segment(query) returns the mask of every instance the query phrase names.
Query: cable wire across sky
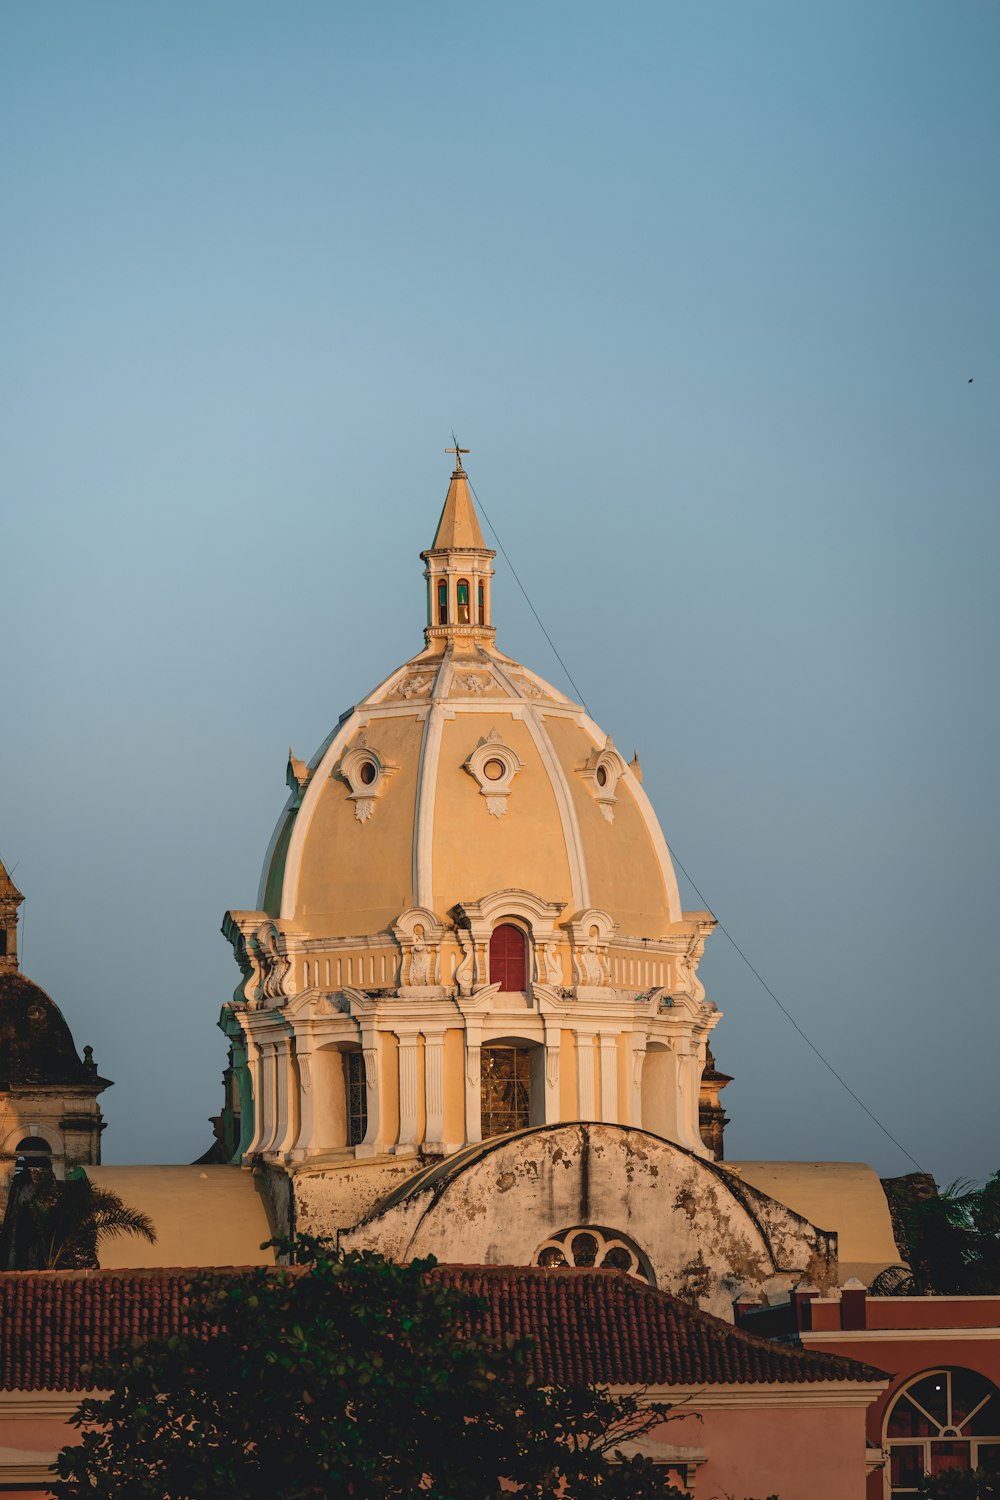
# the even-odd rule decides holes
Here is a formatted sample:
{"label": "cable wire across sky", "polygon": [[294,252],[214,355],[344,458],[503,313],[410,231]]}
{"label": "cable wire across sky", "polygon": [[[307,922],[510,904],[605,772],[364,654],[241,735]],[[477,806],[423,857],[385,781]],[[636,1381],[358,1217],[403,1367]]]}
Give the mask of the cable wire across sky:
{"label": "cable wire across sky", "polygon": [[[714,911],[678,856],[673,846],[668,844],[672,858],[699,899],[711,913],[720,931],[762,987],[809,1048],[848,1094],[882,1133],[919,1172],[925,1169],[851,1087],[778,997]],[[591,713],[582,693],[535,607],[471,481],[466,474],[470,490],[497,543],[497,547],[506,562],[538,625],[584,709]],[[457,450],[457,438],[453,438]]]}

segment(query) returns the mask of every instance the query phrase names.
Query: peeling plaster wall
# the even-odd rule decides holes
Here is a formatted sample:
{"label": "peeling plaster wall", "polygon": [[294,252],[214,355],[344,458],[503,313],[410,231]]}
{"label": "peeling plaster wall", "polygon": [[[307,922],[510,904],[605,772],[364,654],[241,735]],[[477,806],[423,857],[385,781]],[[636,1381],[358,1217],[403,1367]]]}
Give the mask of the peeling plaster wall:
{"label": "peeling plaster wall", "polygon": [[[748,1288],[766,1295],[783,1292],[804,1275],[823,1288],[836,1279],[836,1239],[722,1169],[648,1132],[612,1125],[576,1124],[546,1127],[486,1143],[480,1152],[461,1160],[340,1235],[343,1248],[372,1248],[398,1261],[432,1253],[445,1262],[473,1264],[530,1264],[542,1241],[567,1228],[589,1225],[625,1233],[648,1258],[658,1286],[729,1319],[733,1298]],[[309,1178],[310,1216],[320,1213],[321,1183]],[[305,1179],[295,1176],[298,1227],[305,1227],[298,1204]],[[331,1204],[331,1213],[343,1226],[350,1217]]]}
{"label": "peeling plaster wall", "polygon": [[422,1162],[412,1156],[368,1161],[356,1161],[352,1155],[345,1164],[316,1165],[314,1160],[292,1171],[288,1179],[283,1169],[274,1169],[271,1174],[289,1181],[295,1230],[311,1234],[335,1236],[346,1227],[355,1225],[373,1210],[379,1200],[400,1187],[421,1167]]}

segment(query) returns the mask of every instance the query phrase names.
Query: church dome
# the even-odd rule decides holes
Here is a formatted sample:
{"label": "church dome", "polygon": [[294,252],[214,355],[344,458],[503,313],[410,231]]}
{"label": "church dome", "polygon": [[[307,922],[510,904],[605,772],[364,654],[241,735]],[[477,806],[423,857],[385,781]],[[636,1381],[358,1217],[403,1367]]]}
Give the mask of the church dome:
{"label": "church dome", "polygon": [[429,618],[423,651],[401,666],[344,716],[309,765],[290,755],[288,777],[292,793],[267,855],[258,905],[272,917],[333,938],[384,932],[406,909],[421,908],[444,917],[454,906],[509,889],[528,890],[562,908],[561,921],[595,908],[607,914],[621,935],[661,939],[682,916],[677,883],[664,837],[643,787],[637,758],[628,763],[583,707],[497,649],[492,621],[492,552],[485,546],[463,469],[454,472],[433,546],[425,552]]}
{"label": "church dome", "polygon": [[80,1060],[69,1027],[57,1005],[40,987],[18,972],[0,973],[0,1090],[13,1086],[91,1083],[96,1079],[96,1071]]}

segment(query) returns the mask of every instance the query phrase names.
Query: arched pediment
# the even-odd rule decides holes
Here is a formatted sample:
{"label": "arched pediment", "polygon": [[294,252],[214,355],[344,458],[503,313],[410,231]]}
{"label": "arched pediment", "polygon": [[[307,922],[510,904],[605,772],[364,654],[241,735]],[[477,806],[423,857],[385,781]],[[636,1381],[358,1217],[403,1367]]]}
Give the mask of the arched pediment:
{"label": "arched pediment", "polygon": [[469,929],[477,936],[482,932],[488,933],[491,928],[505,917],[518,918],[529,927],[536,939],[552,936],[556,922],[564,909],[565,903],[548,901],[527,889],[519,888],[508,888],[491,893],[477,901],[458,903],[452,910],[456,923]]}
{"label": "arched pediment", "polygon": [[428,1254],[467,1264],[531,1264],[540,1246],[569,1224],[602,1226],[602,1233],[619,1232],[638,1247],[659,1287],[728,1319],[734,1298],[749,1287],[765,1293],[784,1291],[806,1274],[819,1285],[836,1273],[836,1238],[742,1182],[735,1175],[662,1138],[645,1131],[615,1125],[574,1123],[530,1128],[471,1147],[396,1190],[368,1218],[340,1237],[344,1248],[371,1248],[401,1262]]}

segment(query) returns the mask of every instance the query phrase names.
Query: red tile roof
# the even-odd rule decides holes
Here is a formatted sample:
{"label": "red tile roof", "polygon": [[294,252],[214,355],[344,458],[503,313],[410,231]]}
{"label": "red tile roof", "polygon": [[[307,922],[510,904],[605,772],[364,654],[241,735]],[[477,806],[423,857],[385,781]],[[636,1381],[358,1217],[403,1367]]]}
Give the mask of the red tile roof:
{"label": "red tile roof", "polygon": [[[778,1345],[738,1330],[620,1272],[530,1268],[442,1266],[434,1273],[451,1286],[480,1295],[486,1304],[478,1326],[495,1335],[533,1336],[535,1373],[544,1383],[591,1383],[694,1386],[741,1383],[873,1382],[882,1374],[859,1362],[816,1351]],[[115,1272],[0,1272],[0,1389],[84,1390],[94,1382],[88,1366],[104,1364],[132,1337],[151,1338],[186,1332],[189,1271],[163,1270]],[[226,1267],[219,1274],[240,1274]]]}

